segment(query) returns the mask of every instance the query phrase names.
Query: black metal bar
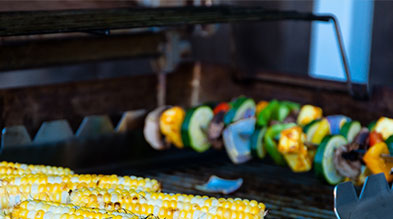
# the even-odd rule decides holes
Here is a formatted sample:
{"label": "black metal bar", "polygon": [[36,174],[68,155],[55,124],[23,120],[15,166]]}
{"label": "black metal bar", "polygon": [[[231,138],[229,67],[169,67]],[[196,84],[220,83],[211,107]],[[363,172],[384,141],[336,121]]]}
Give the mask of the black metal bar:
{"label": "black metal bar", "polygon": [[4,43],[4,45],[0,45],[0,75],[4,71],[52,66],[57,65],[80,63],[84,62],[106,60],[122,59],[127,58],[155,58],[163,54],[159,49],[160,44],[165,41],[165,36],[160,33],[143,33],[141,34],[115,36],[94,36],[75,38],[64,38],[61,40],[39,40]]}
{"label": "black metal bar", "polygon": [[145,27],[164,26],[198,24],[219,23],[236,22],[286,20],[330,21],[331,16],[321,16],[310,13],[304,13],[293,11],[284,11],[270,10],[260,7],[212,6],[214,7],[178,7],[156,8],[132,8],[110,9],[88,10],[37,11],[13,12],[4,12],[0,13],[0,36],[7,36],[50,33],[73,32],[81,32],[103,30]]}
{"label": "black metal bar", "polygon": [[177,7],[155,8],[139,8],[87,10],[40,11],[14,12],[8,12],[0,13],[0,36],[7,36],[33,34],[55,33],[68,32],[95,32],[105,30],[143,27],[166,26],[198,24],[259,21],[292,20],[333,22],[347,79],[348,92],[354,96],[348,63],[338,22],[333,15],[316,15],[312,13],[307,13],[292,11],[287,11],[269,10],[259,7],[212,6],[214,7]]}
{"label": "black metal bar", "polygon": [[[270,19],[273,20],[298,20],[317,21],[321,21],[325,22],[332,21],[334,26],[335,34],[337,39],[345,74],[346,74],[346,81],[348,93],[352,96],[355,97],[356,95],[354,91],[348,62],[347,57],[345,50],[342,34],[337,19],[332,15],[317,15],[310,13],[288,12],[279,12],[282,13],[286,13],[284,14],[279,14],[282,16],[276,17],[278,19]],[[367,90],[369,93],[368,85],[367,83]]]}
{"label": "black metal bar", "polygon": [[331,16],[331,19],[334,25],[335,32],[339,47],[343,65],[346,76],[346,80],[347,86],[348,91],[351,96],[354,96],[354,93],[352,84],[350,71],[349,67],[345,50],[342,35],[341,30],[338,23],[337,19],[333,16]]}

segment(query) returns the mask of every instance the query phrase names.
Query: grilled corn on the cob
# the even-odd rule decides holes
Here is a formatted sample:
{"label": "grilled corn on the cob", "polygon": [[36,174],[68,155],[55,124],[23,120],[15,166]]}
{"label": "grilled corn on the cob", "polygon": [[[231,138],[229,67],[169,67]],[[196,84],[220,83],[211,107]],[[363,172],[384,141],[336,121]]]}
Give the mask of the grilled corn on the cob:
{"label": "grilled corn on the cob", "polygon": [[34,174],[26,174],[24,175],[0,175],[0,186],[7,185],[14,185],[19,186],[25,184],[42,184],[65,183],[83,183],[90,187],[112,188],[117,188],[122,187],[136,190],[145,191],[160,191],[160,184],[157,180],[153,179],[131,176],[125,176],[123,177],[115,175],[96,175],[84,174],[76,175],[78,174],[68,175],[56,175]]}
{"label": "grilled corn on the cob", "polygon": [[0,161],[0,174],[26,174],[28,173],[33,174],[40,173],[44,174],[61,175],[66,175],[73,174],[73,171],[68,168],[50,166],[40,165],[29,165],[25,164],[2,161],[1,163]]}
{"label": "grilled corn on the cob", "polygon": [[14,208],[11,214],[11,218],[20,219],[104,219],[108,218],[115,219],[140,219],[136,215],[125,213],[109,211],[104,210],[100,209],[96,209],[81,207],[69,204],[61,204],[53,202],[40,201],[34,200],[25,201],[20,204]]}
{"label": "grilled corn on the cob", "polygon": [[172,194],[148,192],[144,192],[130,191],[118,189],[83,188],[78,190],[72,191],[69,201],[73,204],[86,207],[101,208],[109,210],[116,210],[125,209],[141,216],[152,214],[162,218],[170,219],[175,218],[198,218],[202,219],[207,218],[226,218],[258,219],[264,217],[265,209],[265,205],[256,201],[243,200],[239,199],[222,199],[210,198],[206,196],[198,196],[179,194]]}
{"label": "grilled corn on the cob", "polygon": [[194,218],[203,219],[225,219],[229,218],[254,219],[263,218],[265,213],[265,205],[256,201],[237,199],[218,199],[205,196],[197,196],[181,194],[172,194],[160,193],[160,185],[157,180],[132,176],[100,175],[74,174],[70,169],[45,166],[37,166],[14,163],[0,162],[0,208],[11,213],[0,216],[0,218],[30,219],[84,219],[95,218],[104,219],[108,218],[115,219],[123,219],[156,218],[151,215],[169,219],[190,219]]}
{"label": "grilled corn on the cob", "polygon": [[137,191],[159,191],[160,186],[158,181],[146,178],[107,176],[85,175],[56,176],[46,175],[41,174],[36,175],[26,174],[28,175],[5,175],[0,177],[0,209],[5,209],[13,207],[22,201],[33,199],[58,202],[61,203],[67,203],[70,191],[86,187],[93,188],[112,188]]}

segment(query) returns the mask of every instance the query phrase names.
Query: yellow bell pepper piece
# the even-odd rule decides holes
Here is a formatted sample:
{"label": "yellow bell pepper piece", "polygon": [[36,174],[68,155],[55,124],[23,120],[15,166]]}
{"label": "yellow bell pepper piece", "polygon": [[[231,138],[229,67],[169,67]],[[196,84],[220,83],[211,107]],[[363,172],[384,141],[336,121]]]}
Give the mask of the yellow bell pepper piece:
{"label": "yellow bell pepper piece", "polygon": [[324,137],[330,134],[330,127],[329,123],[327,119],[324,119],[319,122],[317,129],[311,139],[311,143],[319,145],[322,141]]}
{"label": "yellow bell pepper piece", "polygon": [[181,128],[185,115],[185,111],[180,107],[176,106],[164,111],[161,115],[160,120],[160,131],[161,131],[164,136],[165,134],[166,139],[169,143],[173,143],[176,147],[180,148],[184,147],[181,136]]}
{"label": "yellow bell pepper piece", "polygon": [[382,134],[383,139],[385,140],[391,136],[392,134],[393,136],[393,119],[392,119],[385,117],[381,117],[377,122],[374,130],[379,133]]}
{"label": "yellow bell pepper piece", "polygon": [[315,153],[310,153],[305,145],[304,146],[305,135],[302,131],[302,128],[299,126],[294,126],[294,127],[283,130],[281,134],[279,142],[278,149],[283,155],[289,166],[294,172],[302,172],[309,171],[312,167],[313,155],[314,157]]}
{"label": "yellow bell pepper piece", "polygon": [[389,156],[389,151],[387,146],[385,142],[380,142],[369,148],[365,155],[364,154],[363,159],[366,164],[368,169],[370,169],[373,174],[382,173],[384,173],[386,178],[389,183],[393,180],[393,176],[389,174],[391,173],[390,172],[393,167],[393,163],[385,161],[386,160],[380,156],[383,154],[388,154]]}
{"label": "yellow bell pepper piece", "polygon": [[322,117],[322,109],[319,107],[314,106],[310,105],[303,105],[301,109],[298,116],[297,121],[298,124],[302,126],[303,126],[317,119],[323,118]]}
{"label": "yellow bell pepper piece", "polygon": [[270,103],[267,101],[259,101],[257,105],[256,106],[256,115],[257,115]]}
{"label": "yellow bell pepper piece", "polygon": [[307,149],[305,146],[304,149],[306,152],[306,154],[300,153],[302,154],[285,154],[283,155],[289,166],[294,172],[306,172],[310,170],[311,170],[312,166],[313,157],[307,153]]}

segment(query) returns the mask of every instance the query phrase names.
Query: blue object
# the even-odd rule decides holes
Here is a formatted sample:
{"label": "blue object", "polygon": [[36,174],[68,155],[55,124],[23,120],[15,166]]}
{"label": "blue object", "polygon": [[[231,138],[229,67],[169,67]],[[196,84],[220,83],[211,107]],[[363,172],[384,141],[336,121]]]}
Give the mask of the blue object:
{"label": "blue object", "polygon": [[201,191],[211,193],[218,193],[229,194],[234,192],[240,188],[243,182],[243,179],[241,178],[233,180],[224,179],[214,175],[210,177],[208,182],[207,183],[203,185],[199,185],[195,186],[195,188]]}
{"label": "blue object", "polygon": [[256,111],[256,109],[254,108],[248,108],[245,112],[243,116],[243,118],[250,118],[254,116]]}
{"label": "blue object", "polygon": [[[328,13],[336,16],[341,28],[345,49],[348,56],[349,67],[351,72],[351,78],[353,82],[360,83],[367,83],[369,70],[372,32],[373,13],[374,1],[344,0],[316,0],[314,3],[314,12],[317,14],[324,14]],[[312,33],[309,70],[310,75],[317,78],[344,81],[346,80],[345,75],[333,24],[331,23],[314,22],[312,25]]]}
{"label": "blue object", "polygon": [[348,117],[343,115],[330,115],[332,116],[327,116],[326,119],[328,120],[330,128],[330,134],[335,135],[339,134],[342,126],[347,122],[351,121],[351,118]]}
{"label": "blue object", "polygon": [[229,125],[223,132],[223,138],[225,147],[228,154],[233,163],[237,163],[236,164],[245,162],[251,159],[251,151],[250,146],[251,136],[255,129],[255,125],[256,121],[255,118],[246,118],[248,119],[243,119]]}

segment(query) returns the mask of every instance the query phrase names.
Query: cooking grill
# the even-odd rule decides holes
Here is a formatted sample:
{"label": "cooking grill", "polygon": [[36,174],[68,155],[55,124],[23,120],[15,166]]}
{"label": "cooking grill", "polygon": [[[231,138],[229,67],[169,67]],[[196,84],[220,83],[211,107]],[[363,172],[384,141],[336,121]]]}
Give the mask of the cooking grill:
{"label": "cooking grill", "polygon": [[[243,187],[231,196],[234,197],[240,197],[248,199],[253,199],[264,202],[269,210],[269,216],[266,218],[297,218],[301,217],[308,218],[335,218],[332,209],[333,203],[332,188],[327,186],[322,186],[321,183],[311,183],[308,181],[315,181],[309,176],[305,176],[301,177],[294,174],[289,174],[288,169],[281,168],[255,162],[237,166],[226,161],[220,162],[207,162],[201,166],[197,165],[185,168],[175,168],[149,173],[148,176],[154,177],[160,180],[164,183],[164,192],[201,193],[192,188],[196,184],[201,184],[206,181],[211,174],[216,174],[220,176],[233,177],[242,177],[245,181]],[[286,178],[291,176],[291,179]]]}
{"label": "cooking grill", "polygon": [[[154,178],[162,182],[164,192],[182,193],[200,195],[206,195],[220,197],[237,197],[262,201],[269,210],[268,218],[335,218],[333,210],[333,187],[316,178],[313,172],[301,173],[293,173],[289,168],[277,166],[268,158],[261,160],[253,160],[244,164],[236,165],[232,163],[224,151],[210,150],[202,154],[187,150],[172,149],[167,151],[158,152],[151,149],[143,139],[142,133],[138,131],[122,135],[106,136],[95,139],[87,139],[83,141],[61,142],[55,145],[51,144],[34,147],[26,147],[7,149],[0,156],[0,160],[16,161],[35,164],[45,163],[45,164],[69,166],[78,173],[93,173],[127,175],[134,175]],[[205,184],[211,175],[229,179],[243,178],[243,185],[235,192],[228,195],[205,193],[196,189],[195,186]]]}
{"label": "cooking grill", "polygon": [[[111,116],[112,121],[118,121],[124,111],[142,109],[147,111],[155,108],[158,103],[187,106],[208,101],[224,101],[243,94],[258,100],[282,99],[321,106],[327,114],[345,114],[364,123],[383,115],[392,116],[393,106],[389,101],[393,91],[384,88],[376,89],[369,93],[370,87],[352,84],[348,78],[347,84],[279,74],[275,72],[260,72],[253,75],[241,73],[228,66],[185,61],[180,64],[165,50],[168,41],[174,40],[165,33],[175,30],[164,26],[174,25],[242,21],[283,20],[291,19],[307,21],[316,20],[327,22],[335,19],[331,16],[318,16],[308,13],[271,11],[260,8],[223,7],[144,9],[129,9],[23,12],[0,13],[0,36],[70,32],[81,31],[83,36],[62,41],[34,41],[26,43],[5,43],[0,50],[0,71],[67,64],[125,58],[166,58],[165,66],[157,66],[158,75],[150,74],[103,80],[0,90],[0,128],[16,125],[25,125],[30,134],[37,131],[42,122],[55,119],[66,119],[75,131],[85,116],[103,114]],[[224,152],[211,150],[202,154],[186,150],[154,151],[143,139],[141,132],[143,124],[133,124],[133,129],[124,134],[109,134],[93,138],[75,138],[66,141],[5,148],[0,156],[0,160],[67,166],[81,173],[100,173],[152,177],[162,182],[164,192],[195,194],[208,194],[197,190],[194,186],[204,184],[212,174],[225,178],[243,178],[243,186],[231,195],[212,194],[217,197],[239,197],[264,202],[269,212],[267,218],[335,218],[333,210],[333,187],[317,179],[312,171],[307,173],[294,173],[288,168],[275,165],[268,158],[239,165],[232,164]],[[159,26],[164,27],[156,32],[130,33],[112,29]],[[180,35],[184,34],[187,28],[179,28]],[[39,19],[39,25],[29,25]],[[337,23],[336,36],[340,39]],[[345,65],[345,54],[341,53]],[[352,97],[369,98],[361,100]],[[103,50],[96,52],[97,46]],[[39,47],[46,51],[40,53]],[[33,105],[32,109],[25,107]]]}
{"label": "cooking grill", "polygon": [[205,183],[211,175],[215,175],[230,179],[243,178],[244,182],[241,188],[233,194],[227,195],[213,194],[213,196],[220,197],[237,197],[249,199],[253,199],[264,202],[269,210],[269,215],[265,218],[335,218],[333,210],[333,187],[325,184],[314,176],[312,172],[301,174],[297,174],[290,171],[290,169],[277,166],[267,161],[253,161],[239,165],[235,165],[230,162],[225,153],[213,151],[210,151],[202,156],[193,154],[180,154],[175,157],[169,156],[161,159],[157,162],[153,162],[147,165],[143,162],[137,165],[123,164],[78,170],[82,172],[98,173],[97,172],[113,173],[124,175],[134,174],[158,179],[163,185],[163,192],[198,194],[211,196],[212,194],[199,191],[195,189],[195,185],[200,185]]}

